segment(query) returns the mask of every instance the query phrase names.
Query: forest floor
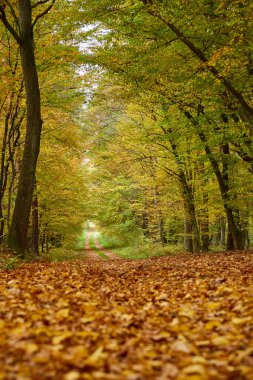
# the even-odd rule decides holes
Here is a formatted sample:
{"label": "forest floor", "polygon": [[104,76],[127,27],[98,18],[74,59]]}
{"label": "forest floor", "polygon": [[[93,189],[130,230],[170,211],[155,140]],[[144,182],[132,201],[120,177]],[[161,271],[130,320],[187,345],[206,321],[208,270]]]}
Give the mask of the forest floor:
{"label": "forest floor", "polygon": [[0,271],[0,380],[76,380],[80,379],[123,380],[164,380],[168,379],[183,380],[249,380],[253,378],[253,252],[191,255],[185,254],[142,260],[79,260],[60,263],[25,263],[13,271]]}

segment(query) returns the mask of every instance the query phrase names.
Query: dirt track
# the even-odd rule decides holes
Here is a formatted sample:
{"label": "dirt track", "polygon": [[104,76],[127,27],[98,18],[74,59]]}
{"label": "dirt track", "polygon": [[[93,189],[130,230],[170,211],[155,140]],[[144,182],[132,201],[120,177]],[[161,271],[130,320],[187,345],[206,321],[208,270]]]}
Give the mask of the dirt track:
{"label": "dirt track", "polygon": [[[89,260],[100,261],[104,259],[96,252],[98,251],[104,254],[109,259],[121,259],[116,254],[106,249],[98,242],[97,233],[94,229],[90,229],[87,234],[86,240],[84,246],[86,251],[86,255]],[[94,245],[96,249],[91,248],[90,245],[90,241],[92,240],[94,241]]]}

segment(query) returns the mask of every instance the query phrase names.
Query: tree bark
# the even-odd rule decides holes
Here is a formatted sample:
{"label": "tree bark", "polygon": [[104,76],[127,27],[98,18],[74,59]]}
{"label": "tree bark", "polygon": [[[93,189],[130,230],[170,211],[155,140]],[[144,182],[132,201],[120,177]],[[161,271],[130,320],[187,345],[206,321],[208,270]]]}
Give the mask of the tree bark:
{"label": "tree bark", "polygon": [[194,252],[193,249],[192,230],[192,226],[190,220],[189,220],[186,218],[184,222],[184,248],[186,252],[190,252],[192,253]]}
{"label": "tree bark", "polygon": [[18,189],[13,214],[11,226],[9,233],[8,240],[9,246],[13,248],[23,256],[28,249],[28,241],[27,237],[29,224],[29,220],[33,195],[36,168],[40,145],[40,140],[42,124],[41,116],[40,95],[38,77],[35,60],[33,30],[32,24],[31,5],[30,0],[18,0],[19,13],[20,45],[20,51],[22,68],[25,85],[27,110],[27,126],[25,143]]}
{"label": "tree bark", "polygon": [[220,246],[224,246],[225,244],[226,226],[225,218],[223,216],[220,220],[220,235],[219,244]]}
{"label": "tree bark", "polygon": [[[34,256],[38,256],[39,254],[39,223],[38,204],[38,197],[36,193],[33,198],[32,205],[32,253]],[[36,191],[36,186],[35,189]]]}
{"label": "tree bark", "polygon": [[202,246],[201,248],[202,252],[207,252],[209,249],[209,222],[207,218],[206,220],[201,222],[201,236]]}

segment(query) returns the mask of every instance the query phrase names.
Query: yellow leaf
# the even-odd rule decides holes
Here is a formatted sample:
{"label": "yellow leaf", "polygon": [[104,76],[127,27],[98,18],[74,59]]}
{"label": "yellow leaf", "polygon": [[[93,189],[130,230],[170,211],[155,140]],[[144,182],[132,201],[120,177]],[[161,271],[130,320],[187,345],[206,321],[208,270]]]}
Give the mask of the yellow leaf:
{"label": "yellow leaf", "polygon": [[161,379],[167,379],[167,378],[171,379],[176,378],[179,372],[178,368],[173,364],[169,363],[166,363],[162,368],[162,374]]}
{"label": "yellow leaf", "polygon": [[209,311],[213,311],[219,309],[221,306],[222,305],[218,302],[209,302],[207,306],[207,307]]}
{"label": "yellow leaf", "polygon": [[252,319],[252,317],[250,316],[242,318],[238,318],[236,317],[232,318],[232,323],[236,325],[246,324],[247,323],[251,321]]}
{"label": "yellow leaf", "polygon": [[206,364],[207,362],[207,361],[204,357],[200,356],[194,356],[192,359],[192,363],[195,364]]}
{"label": "yellow leaf", "polygon": [[179,309],[179,311],[178,315],[181,317],[185,317],[190,318],[194,317],[195,313],[195,311],[189,306],[184,306]]}
{"label": "yellow leaf", "polygon": [[171,346],[172,351],[176,351],[186,353],[190,353],[191,351],[191,350],[188,344],[187,343],[183,341],[178,340],[174,342]]}
{"label": "yellow leaf", "polygon": [[156,342],[160,342],[158,341],[169,339],[167,338],[171,335],[168,332],[164,331],[163,331],[159,333],[153,336],[152,335],[152,340]]}
{"label": "yellow leaf", "polygon": [[26,343],[24,347],[24,349],[27,355],[29,355],[37,351],[38,351],[39,347],[34,343]]}
{"label": "yellow leaf", "polygon": [[189,366],[188,366],[184,368],[183,368],[182,372],[186,374],[198,374],[202,375],[202,376],[206,374],[206,370],[204,366],[200,364],[194,364]]}
{"label": "yellow leaf", "polygon": [[213,342],[211,343],[218,346],[223,345],[228,345],[230,342],[226,336],[219,336],[212,338],[211,342]]}
{"label": "yellow leaf", "polygon": [[156,301],[166,301],[170,299],[169,295],[166,293],[162,293],[158,294],[155,298]]}
{"label": "yellow leaf", "polygon": [[92,322],[94,319],[94,317],[84,317],[80,319],[81,322],[85,324],[88,323]]}
{"label": "yellow leaf", "polygon": [[75,380],[79,379],[80,375],[80,373],[76,371],[73,371],[75,370],[69,372],[63,376],[63,380]]}
{"label": "yellow leaf", "polygon": [[104,356],[103,351],[104,347],[103,346],[99,346],[87,359],[85,362],[87,363],[85,364],[91,364],[89,365],[95,364],[98,360]]}
{"label": "yellow leaf", "polygon": [[33,357],[33,361],[36,363],[46,363],[50,360],[50,356],[49,352],[45,349],[43,349],[43,350],[39,352],[36,354],[34,355],[37,355]]}
{"label": "yellow leaf", "polygon": [[66,339],[73,335],[73,333],[68,331],[69,332],[65,332],[57,336],[54,336],[52,340],[52,342],[54,345],[58,345],[59,344]]}
{"label": "yellow leaf", "polygon": [[215,327],[219,327],[220,325],[220,321],[216,320],[212,320],[214,321],[208,321],[210,322],[206,323],[205,328],[207,330],[211,330]]}
{"label": "yellow leaf", "polygon": [[171,321],[170,326],[174,327],[179,325],[179,319],[177,318],[173,318],[172,323]]}
{"label": "yellow leaf", "polygon": [[56,316],[57,319],[67,318],[69,315],[69,309],[67,308],[63,308],[65,309],[59,309],[61,310],[57,311]]}

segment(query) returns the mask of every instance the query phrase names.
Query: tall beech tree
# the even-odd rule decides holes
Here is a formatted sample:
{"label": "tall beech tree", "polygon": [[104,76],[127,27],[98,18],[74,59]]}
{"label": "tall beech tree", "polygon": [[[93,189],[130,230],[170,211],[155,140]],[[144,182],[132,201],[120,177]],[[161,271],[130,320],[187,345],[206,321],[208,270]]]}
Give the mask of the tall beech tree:
{"label": "tall beech tree", "polygon": [[[11,226],[8,237],[8,244],[18,252],[23,255],[28,248],[28,242],[27,237],[34,189],[36,168],[40,147],[40,141],[42,125],[41,111],[40,92],[37,69],[36,67],[34,46],[35,44],[33,31],[36,24],[39,19],[48,13],[55,3],[55,0],[50,0],[38,1],[32,4],[30,0],[18,0],[14,6],[9,0],[3,0],[0,4],[0,20],[16,41],[19,46],[20,52],[22,69],[25,86],[27,111],[26,122],[26,134],[20,175],[17,194],[12,219]],[[46,3],[46,8],[42,9],[41,12],[36,12],[38,7],[44,6]],[[37,14],[33,17],[33,11]]]}

